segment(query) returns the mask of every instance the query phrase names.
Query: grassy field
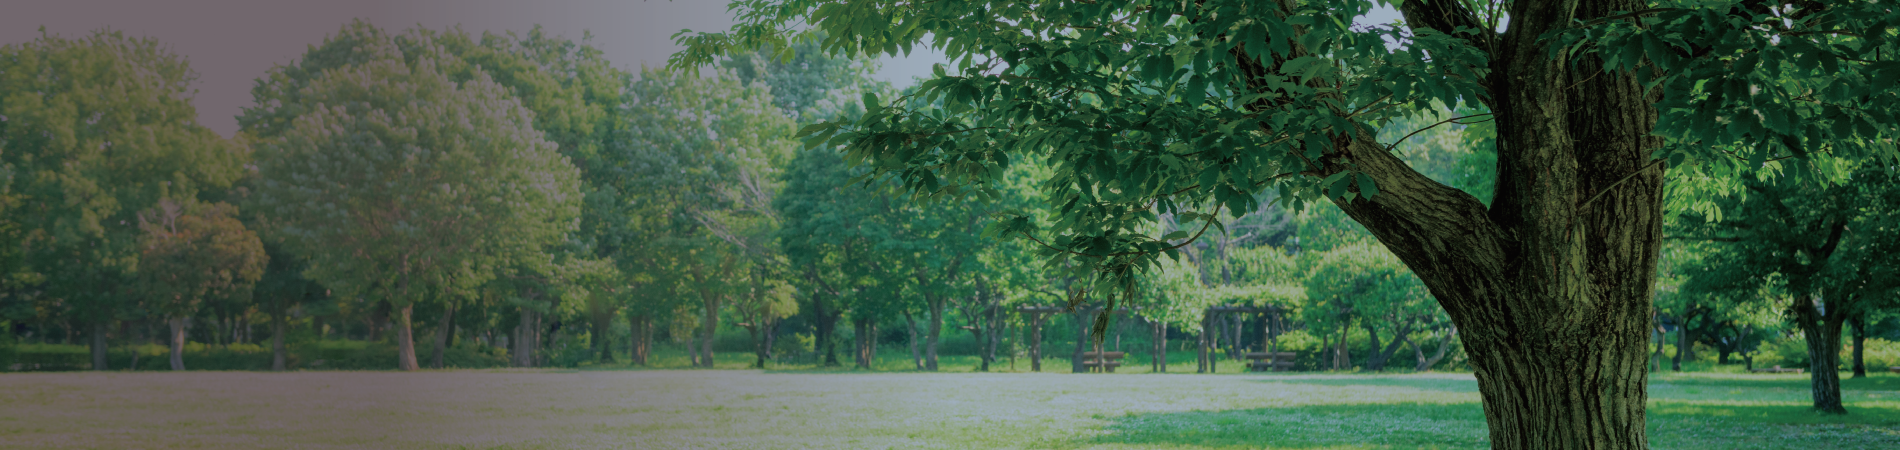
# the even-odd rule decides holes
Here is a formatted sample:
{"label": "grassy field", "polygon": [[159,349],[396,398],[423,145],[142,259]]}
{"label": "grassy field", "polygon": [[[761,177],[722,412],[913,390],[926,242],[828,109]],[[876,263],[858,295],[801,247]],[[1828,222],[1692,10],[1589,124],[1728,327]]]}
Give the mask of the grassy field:
{"label": "grassy field", "polygon": [[[1474,448],[1488,445],[1474,381],[1464,374],[1425,374],[1396,376],[1296,375],[861,373],[843,372],[711,370],[609,371],[463,370],[413,373],[349,372],[30,373],[0,375],[0,448],[867,448]],[[1801,376],[1662,375],[1653,379],[1649,420],[1652,444],[1658,449],[1803,448],[1847,449],[1900,448],[1900,375],[1846,381],[1850,416],[1828,417],[1807,413],[1806,379]]]}

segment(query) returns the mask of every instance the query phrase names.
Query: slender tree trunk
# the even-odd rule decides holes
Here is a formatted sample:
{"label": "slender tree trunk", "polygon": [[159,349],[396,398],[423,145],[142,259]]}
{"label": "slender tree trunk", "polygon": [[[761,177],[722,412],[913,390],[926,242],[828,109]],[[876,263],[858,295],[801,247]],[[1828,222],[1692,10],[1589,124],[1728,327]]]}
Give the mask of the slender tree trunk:
{"label": "slender tree trunk", "polygon": [[1666,330],[1658,322],[1653,331],[1655,349],[1650,358],[1652,363],[1651,372],[1658,372],[1662,371],[1662,362],[1664,358],[1664,345],[1668,338]]}
{"label": "slender tree trunk", "polygon": [[866,320],[862,318],[854,318],[853,322],[854,340],[854,348],[853,354],[855,367],[867,370],[871,368],[868,358],[868,350],[869,346],[867,340],[869,332],[866,326]]}
{"label": "slender tree trunk", "polygon": [[703,367],[711,368],[715,366],[714,347],[718,323],[718,315],[722,301],[718,296],[702,290],[702,298],[705,304],[704,316],[702,320],[702,331],[705,339],[701,344],[700,362]]}
{"label": "slender tree trunk", "polygon": [[[1426,358],[1422,357],[1422,352],[1420,352],[1419,364],[1414,370],[1420,372],[1427,372],[1440,361],[1444,358],[1453,341],[1457,334],[1457,328],[1453,325],[1441,340],[1439,345],[1433,356]],[[1415,349],[1418,347],[1414,344]]]}
{"label": "slender tree trunk", "polygon": [[814,294],[815,340],[815,350],[823,353],[823,366],[828,367],[837,367],[841,365],[837,357],[836,346],[836,326],[841,315],[841,311],[828,307],[825,294]]}
{"label": "slender tree trunk", "polygon": [[527,337],[532,328],[532,311],[524,307],[518,313],[518,323],[509,339],[510,352],[515,367],[532,367],[532,361],[529,356],[533,349],[528,343]]}
{"label": "slender tree trunk", "polygon": [[871,320],[867,326],[869,332],[867,352],[867,368],[875,368],[875,363],[879,351],[878,347],[879,343],[879,328],[877,320]]}
{"label": "slender tree trunk", "polygon": [[180,371],[185,370],[182,355],[186,341],[186,319],[182,316],[169,318],[170,330],[170,366],[172,371]]}
{"label": "slender tree trunk", "polygon": [[940,296],[926,296],[927,305],[931,308],[927,331],[925,349],[924,370],[933,372],[938,371],[938,349],[943,323],[943,315],[945,311],[947,300]]}
{"label": "slender tree trunk", "polygon": [[1041,372],[1043,369],[1043,313],[1030,313],[1030,372]]}
{"label": "slender tree trunk", "polygon": [[1078,308],[1072,315],[1077,329],[1075,334],[1074,347],[1072,353],[1072,373],[1087,373],[1084,354],[1087,350],[1091,341],[1090,329],[1093,325],[1088,313],[1093,311],[1089,309]]}
{"label": "slender tree trunk", "polygon": [[912,357],[914,369],[923,370],[924,368],[921,351],[919,347],[920,333],[918,326],[913,316],[909,311],[905,311],[904,315],[908,329],[909,337],[907,344]]}
{"label": "slender tree trunk", "polygon": [[141,333],[145,330],[145,324],[127,321],[122,323],[123,330],[127,339],[129,347],[131,351],[131,360],[128,366],[128,370],[133,371],[138,370],[138,363],[140,356],[140,346],[145,343],[144,337]]}
{"label": "slender tree trunk", "polygon": [[1679,372],[1683,371],[1682,366],[1685,353],[1685,347],[1689,347],[1688,343],[1689,329],[1686,325],[1687,319],[1678,320],[1677,342],[1672,362],[1672,371]]}
{"label": "slender tree trunk", "polygon": [[436,327],[431,358],[431,367],[437,369],[445,369],[445,354],[447,350],[449,336],[453,325],[454,305],[451,303],[446,305],[441,319],[434,325]]}
{"label": "slender tree trunk", "polygon": [[1163,323],[1163,321],[1155,321],[1155,372],[1160,372],[1166,375],[1169,370],[1169,323]]}
{"label": "slender tree trunk", "polygon": [[1852,336],[1854,348],[1852,354],[1852,378],[1862,378],[1866,377],[1866,369],[1864,363],[1864,351],[1867,334],[1865,329],[1866,325],[1866,321],[1863,313],[1853,321],[1853,331]]}
{"label": "slender tree trunk", "polygon": [[94,323],[90,341],[90,347],[92,370],[99,371],[108,371],[108,330],[110,326],[110,319]]}
{"label": "slender tree trunk", "polygon": [[419,369],[414,341],[412,315],[414,306],[410,304],[396,310],[396,336],[398,348],[398,369],[404,371],[414,371]]}
{"label": "slender tree trunk", "polygon": [[374,342],[381,342],[384,324],[388,323],[391,310],[391,305],[386,301],[379,301],[369,317],[368,340]]}
{"label": "slender tree trunk", "polygon": [[287,370],[287,355],[286,342],[287,324],[286,315],[281,300],[272,308],[271,320],[272,332],[272,371],[281,372]]}
{"label": "slender tree trunk", "polygon": [[638,315],[630,318],[630,360],[632,364],[640,366],[648,365],[651,331],[650,319],[644,315]]}
{"label": "slender tree trunk", "polygon": [[1209,340],[1211,333],[1211,317],[1210,313],[1204,312],[1201,322],[1201,331],[1197,336],[1197,373],[1209,373],[1209,356],[1207,350],[1209,346]]}

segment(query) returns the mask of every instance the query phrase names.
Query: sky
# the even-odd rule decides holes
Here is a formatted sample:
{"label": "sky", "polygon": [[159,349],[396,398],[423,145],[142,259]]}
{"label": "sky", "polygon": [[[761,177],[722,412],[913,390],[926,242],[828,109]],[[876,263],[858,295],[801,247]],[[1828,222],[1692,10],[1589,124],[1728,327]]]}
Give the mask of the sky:
{"label": "sky", "polygon": [[[29,42],[39,37],[41,26],[49,33],[76,38],[107,27],[131,36],[155,38],[186,58],[198,76],[194,100],[202,124],[227,137],[237,130],[236,115],[251,102],[250,90],[255,79],[274,66],[290,62],[356,17],[387,29],[398,30],[420,26],[434,30],[457,25],[470,32],[526,31],[538,24],[552,34],[579,40],[586,31],[593,35],[591,43],[618,67],[635,71],[642,65],[661,66],[669,55],[680,49],[670,37],[683,29],[720,32],[733,24],[724,0],[540,0],[536,1],[500,0],[58,0],[9,5],[0,17],[0,45]],[[920,47],[910,56],[885,61],[878,77],[902,86],[914,77],[929,75],[931,64],[945,61],[942,54]],[[1384,8],[1359,21],[1385,23],[1396,17],[1396,12]]]}

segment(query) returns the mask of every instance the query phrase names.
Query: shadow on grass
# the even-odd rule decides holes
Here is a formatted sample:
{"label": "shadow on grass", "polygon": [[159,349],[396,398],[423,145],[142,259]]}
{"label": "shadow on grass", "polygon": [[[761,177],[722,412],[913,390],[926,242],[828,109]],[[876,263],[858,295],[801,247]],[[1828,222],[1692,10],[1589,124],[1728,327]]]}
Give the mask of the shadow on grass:
{"label": "shadow on grass", "polygon": [[[1319,405],[1238,410],[1135,414],[1110,419],[1101,434],[1082,439],[1081,446],[1122,444],[1176,448],[1390,449],[1405,448],[1476,448],[1489,446],[1482,406],[1476,402],[1454,403],[1398,403]],[[1650,443],[1657,449],[1791,448],[1868,449],[1900,448],[1900,403],[1881,401],[1849,405],[1849,416],[1819,415],[1802,402],[1761,402],[1757,404],[1735,404],[1746,397],[1724,401],[1652,400],[1647,412]],[[1398,386],[1432,390],[1456,389],[1456,384],[1437,384],[1448,380],[1356,379],[1352,380],[1312,380],[1284,385],[1297,389],[1298,384],[1335,386],[1348,385]],[[1753,385],[1755,380],[1740,380]]]}
{"label": "shadow on grass", "polygon": [[[1715,374],[1690,373],[1679,375],[1651,375],[1651,385],[1700,386],[1735,388],[1790,389],[1808,390],[1811,386],[1810,375],[1805,374],[1797,375]],[[1851,378],[1851,373],[1843,372],[1841,376],[1842,391],[1900,391],[1900,376],[1888,374],[1871,374],[1867,377],[1859,378]]]}
{"label": "shadow on grass", "polygon": [[1348,448],[1477,448],[1489,446],[1482,409],[1477,403],[1415,404],[1324,405],[1220,411],[1197,411],[1151,414],[1135,414],[1111,419],[1105,433],[1088,439],[1085,445],[1126,444],[1148,446],[1202,448],[1276,448],[1299,449]]}
{"label": "shadow on grass", "polygon": [[1295,389],[1300,385],[1330,386],[1334,387],[1349,386],[1398,387],[1430,391],[1468,393],[1479,392],[1475,379],[1447,377],[1408,377],[1347,377],[1276,379],[1271,378],[1255,380],[1262,383],[1281,385]]}

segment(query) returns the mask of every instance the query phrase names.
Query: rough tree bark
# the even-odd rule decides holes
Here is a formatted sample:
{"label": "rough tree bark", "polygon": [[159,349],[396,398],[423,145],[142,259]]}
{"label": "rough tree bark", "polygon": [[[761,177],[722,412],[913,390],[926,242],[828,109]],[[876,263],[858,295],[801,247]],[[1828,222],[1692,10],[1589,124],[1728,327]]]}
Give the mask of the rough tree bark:
{"label": "rough tree bark", "polygon": [[1811,388],[1814,409],[1823,413],[1846,414],[1840,393],[1840,380],[1838,371],[1841,331],[1845,316],[1837,307],[1831,308],[1818,304],[1819,300],[1812,297],[1796,300],[1791,308],[1806,341],[1810,358]]}
{"label": "rough tree bark", "polygon": [[1471,195],[1425,177],[1379,145],[1367,129],[1334,136],[1334,151],[1321,160],[1326,176],[1352,168],[1371,176],[1380,187],[1377,197],[1333,201],[1414,270],[1457,324],[1480,388],[1493,449],[1647,448],[1645,424],[1647,345],[1653,283],[1660,243],[1662,169],[1649,158],[1661,140],[1651,135],[1657,115],[1653,97],[1627,72],[1604,73],[1599,58],[1552,59],[1541,36],[1583,20],[1646,9],[1647,3],[1633,0],[1509,2],[1510,28],[1495,34],[1459,1],[1413,0],[1399,6],[1409,25],[1449,32],[1488,54],[1490,73],[1482,80],[1497,132],[1498,163],[1495,195],[1489,208]]}

